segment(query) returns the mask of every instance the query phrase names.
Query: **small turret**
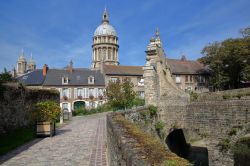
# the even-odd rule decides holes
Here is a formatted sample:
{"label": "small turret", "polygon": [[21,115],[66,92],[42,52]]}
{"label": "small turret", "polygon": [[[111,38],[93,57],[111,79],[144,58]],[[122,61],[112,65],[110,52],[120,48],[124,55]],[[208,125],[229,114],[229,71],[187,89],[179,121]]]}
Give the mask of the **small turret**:
{"label": "small turret", "polygon": [[24,74],[26,72],[27,64],[24,54],[23,48],[21,52],[21,53],[17,62],[17,74],[20,75]]}
{"label": "small turret", "polygon": [[28,71],[32,71],[36,69],[36,64],[33,58],[33,56],[31,52],[31,56],[27,66],[28,67]]}

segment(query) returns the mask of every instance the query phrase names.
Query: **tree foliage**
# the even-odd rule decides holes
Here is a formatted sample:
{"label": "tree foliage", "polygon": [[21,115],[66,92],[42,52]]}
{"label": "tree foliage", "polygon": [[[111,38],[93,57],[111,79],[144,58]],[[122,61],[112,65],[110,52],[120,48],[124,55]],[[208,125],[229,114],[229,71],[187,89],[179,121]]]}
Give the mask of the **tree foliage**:
{"label": "tree foliage", "polygon": [[106,90],[106,94],[108,99],[108,102],[113,108],[118,109],[123,109],[130,108],[133,106],[133,102],[136,96],[136,94],[133,89],[133,84],[128,80],[126,79],[122,82],[118,81],[114,82],[109,82],[108,86]]}
{"label": "tree foliage", "polygon": [[208,66],[209,66],[212,72],[211,82],[215,89],[221,90],[224,89],[232,89],[241,87],[242,82],[250,81],[250,27],[245,29],[241,30],[242,38],[228,39],[221,42],[216,42],[204,47],[202,51],[203,57],[198,60]]}
{"label": "tree foliage", "polygon": [[0,75],[0,82],[12,82],[16,80],[12,77],[12,76],[9,71],[8,72],[6,68],[4,68],[4,73],[3,71]]}

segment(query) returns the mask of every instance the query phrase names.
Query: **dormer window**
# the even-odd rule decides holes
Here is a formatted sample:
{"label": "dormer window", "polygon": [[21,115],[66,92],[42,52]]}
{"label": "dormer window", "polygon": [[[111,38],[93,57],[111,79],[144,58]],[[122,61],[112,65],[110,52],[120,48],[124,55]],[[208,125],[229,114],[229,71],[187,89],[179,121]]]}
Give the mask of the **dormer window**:
{"label": "dormer window", "polygon": [[68,77],[62,77],[62,84],[68,84],[69,80]]}
{"label": "dormer window", "polygon": [[93,76],[89,76],[88,79],[88,84],[94,84],[94,80],[95,81]]}

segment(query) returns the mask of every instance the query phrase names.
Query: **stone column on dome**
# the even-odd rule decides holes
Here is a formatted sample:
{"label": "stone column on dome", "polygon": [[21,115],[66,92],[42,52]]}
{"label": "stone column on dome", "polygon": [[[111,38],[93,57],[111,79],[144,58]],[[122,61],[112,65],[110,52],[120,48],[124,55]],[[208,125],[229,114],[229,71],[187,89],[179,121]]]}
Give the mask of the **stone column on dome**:
{"label": "stone column on dome", "polygon": [[99,57],[98,59],[98,53],[96,47],[95,49],[95,57],[98,62]]}
{"label": "stone column on dome", "polygon": [[116,60],[117,64],[119,60],[118,59],[118,50],[117,48]]}
{"label": "stone column on dome", "polygon": [[110,60],[109,59],[108,54],[108,50],[106,46],[105,48],[106,55],[106,59]]}
{"label": "stone column on dome", "polygon": [[105,50],[103,46],[101,50],[102,50],[102,56],[105,61],[106,59]]}

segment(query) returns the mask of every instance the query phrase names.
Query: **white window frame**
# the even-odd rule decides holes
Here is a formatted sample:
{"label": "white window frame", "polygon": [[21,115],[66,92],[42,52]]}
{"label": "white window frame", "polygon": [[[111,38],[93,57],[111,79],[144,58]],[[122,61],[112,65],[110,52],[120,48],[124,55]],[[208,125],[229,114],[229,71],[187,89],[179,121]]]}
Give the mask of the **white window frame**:
{"label": "white window frame", "polygon": [[69,93],[70,89],[68,88],[62,88],[62,97],[65,96],[69,98],[71,96],[69,95],[70,91]]}
{"label": "white window frame", "polygon": [[77,93],[77,98],[79,96],[83,97],[83,88],[78,88],[76,89],[77,91],[76,95]]}
{"label": "white window frame", "polygon": [[95,80],[94,76],[89,76],[88,79],[88,84],[94,84]]}
{"label": "white window frame", "polygon": [[67,85],[69,82],[69,81],[68,77],[62,77],[62,83],[63,85]]}

